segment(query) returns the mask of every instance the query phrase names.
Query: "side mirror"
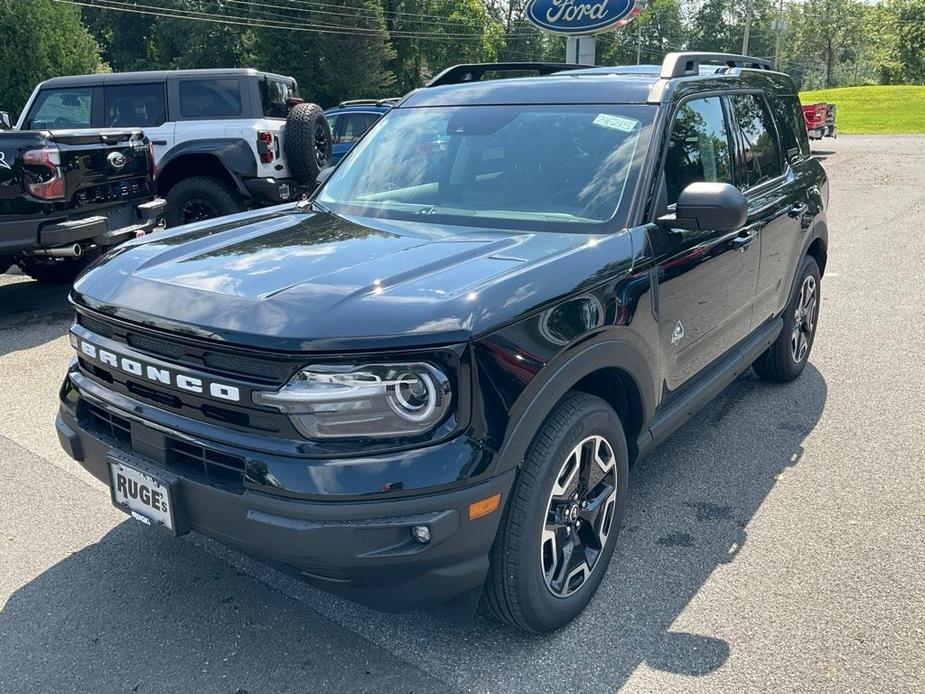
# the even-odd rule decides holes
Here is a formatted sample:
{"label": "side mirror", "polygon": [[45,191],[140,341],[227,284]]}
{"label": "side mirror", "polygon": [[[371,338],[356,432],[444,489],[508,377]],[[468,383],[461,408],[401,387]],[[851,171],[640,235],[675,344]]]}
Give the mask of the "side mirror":
{"label": "side mirror", "polygon": [[10,115],[7,111],[0,111],[0,129],[7,130],[11,130],[13,127]]}
{"label": "side mirror", "polygon": [[705,182],[693,182],[682,190],[678,197],[675,215],[669,215],[659,218],[659,223],[664,227],[691,230],[710,230],[723,232],[732,231],[745,225],[748,209],[747,200],[740,190],[727,183]]}

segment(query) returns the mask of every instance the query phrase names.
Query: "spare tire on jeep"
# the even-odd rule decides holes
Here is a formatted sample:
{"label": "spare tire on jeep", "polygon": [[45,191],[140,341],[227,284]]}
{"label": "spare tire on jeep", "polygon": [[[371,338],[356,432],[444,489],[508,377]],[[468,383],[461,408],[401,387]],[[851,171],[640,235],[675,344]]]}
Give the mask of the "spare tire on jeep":
{"label": "spare tire on jeep", "polygon": [[292,107],[287,117],[284,139],[284,148],[288,167],[293,176],[302,184],[311,186],[315,184],[320,170],[330,165],[332,153],[332,137],[330,128],[323,111],[317,104],[301,103]]}

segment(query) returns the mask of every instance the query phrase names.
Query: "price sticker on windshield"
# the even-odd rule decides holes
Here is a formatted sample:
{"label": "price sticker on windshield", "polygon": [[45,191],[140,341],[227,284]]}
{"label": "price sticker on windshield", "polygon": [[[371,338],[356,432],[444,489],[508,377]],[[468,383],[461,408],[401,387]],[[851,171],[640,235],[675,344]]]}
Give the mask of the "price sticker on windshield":
{"label": "price sticker on windshield", "polygon": [[633,131],[639,123],[639,121],[624,117],[608,114],[598,114],[592,123],[599,126],[617,130],[628,133]]}

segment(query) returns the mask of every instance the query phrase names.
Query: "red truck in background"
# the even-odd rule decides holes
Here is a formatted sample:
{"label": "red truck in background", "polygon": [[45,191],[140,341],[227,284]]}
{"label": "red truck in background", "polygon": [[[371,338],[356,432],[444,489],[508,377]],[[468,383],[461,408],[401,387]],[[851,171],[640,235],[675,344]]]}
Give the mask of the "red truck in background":
{"label": "red truck in background", "polygon": [[836,108],[835,104],[823,102],[818,103],[803,105],[802,108],[809,138],[815,140],[821,139],[824,137],[837,137],[837,132],[835,124],[835,118]]}

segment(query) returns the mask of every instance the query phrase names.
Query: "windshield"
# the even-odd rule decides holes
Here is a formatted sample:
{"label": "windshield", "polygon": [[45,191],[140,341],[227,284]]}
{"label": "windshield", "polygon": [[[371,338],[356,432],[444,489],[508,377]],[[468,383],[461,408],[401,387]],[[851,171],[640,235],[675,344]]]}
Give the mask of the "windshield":
{"label": "windshield", "polygon": [[611,105],[515,105],[393,109],[358,144],[330,178],[316,199],[336,213],[402,219],[428,217],[429,221],[468,225],[583,231],[612,220],[626,202],[627,181],[637,168],[654,110],[649,106]]}

